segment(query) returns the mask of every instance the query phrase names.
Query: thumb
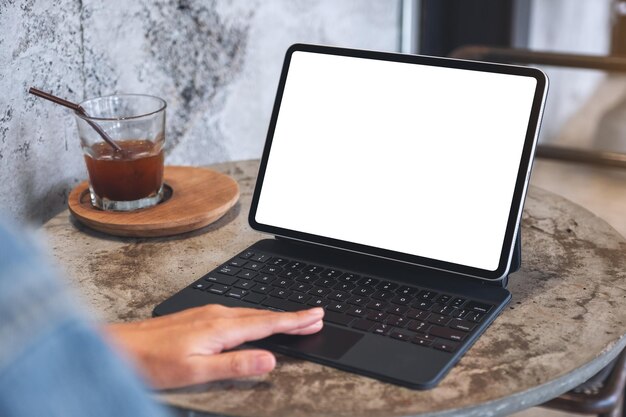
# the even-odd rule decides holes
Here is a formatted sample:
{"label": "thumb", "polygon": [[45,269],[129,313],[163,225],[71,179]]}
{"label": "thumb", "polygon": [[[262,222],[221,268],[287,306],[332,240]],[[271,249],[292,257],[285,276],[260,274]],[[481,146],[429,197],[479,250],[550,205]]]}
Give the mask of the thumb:
{"label": "thumb", "polygon": [[262,375],[267,373],[273,370],[276,364],[276,360],[273,354],[267,351],[259,350],[246,349],[207,356],[196,356],[191,358],[191,364],[195,369],[192,377],[196,380],[189,383],[195,384],[219,380],[239,378]]}

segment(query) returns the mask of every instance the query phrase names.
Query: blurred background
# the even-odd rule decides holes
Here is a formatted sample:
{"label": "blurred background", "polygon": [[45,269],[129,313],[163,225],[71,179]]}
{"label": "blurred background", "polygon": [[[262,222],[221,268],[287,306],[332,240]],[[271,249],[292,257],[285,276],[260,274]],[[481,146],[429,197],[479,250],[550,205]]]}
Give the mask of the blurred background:
{"label": "blurred background", "polygon": [[[26,94],[29,85],[75,101],[118,92],[154,94],[168,101],[167,164],[204,165],[216,162],[260,157],[284,52],[291,43],[304,42],[389,51],[447,56],[465,45],[483,45],[499,48],[620,57],[626,54],[626,2],[615,0],[236,0],[95,1],[91,0],[13,0],[0,2],[0,190],[1,211],[18,221],[41,224],[65,208],[68,190],[87,177],[72,115],[66,110]],[[626,171],[615,162],[626,149],[626,79],[618,61],[612,72],[564,66],[560,63],[541,66],[552,79],[541,137],[541,144],[609,153],[608,164],[594,152],[587,162],[585,154],[572,157],[539,160],[532,178],[535,184],[560,193],[594,211],[626,235]]]}

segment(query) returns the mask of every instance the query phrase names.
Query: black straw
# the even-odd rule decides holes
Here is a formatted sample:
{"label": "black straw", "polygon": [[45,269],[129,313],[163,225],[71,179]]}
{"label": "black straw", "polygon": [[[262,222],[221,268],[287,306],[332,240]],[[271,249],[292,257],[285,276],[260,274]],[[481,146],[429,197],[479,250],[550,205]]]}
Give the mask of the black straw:
{"label": "black straw", "polygon": [[48,93],[32,87],[29,88],[29,93],[53,102],[55,103],[71,109],[85,117],[85,121],[113,148],[118,152],[122,152],[122,149],[100,126],[93,121],[89,120],[89,116],[81,106],[75,103],[66,100]]}

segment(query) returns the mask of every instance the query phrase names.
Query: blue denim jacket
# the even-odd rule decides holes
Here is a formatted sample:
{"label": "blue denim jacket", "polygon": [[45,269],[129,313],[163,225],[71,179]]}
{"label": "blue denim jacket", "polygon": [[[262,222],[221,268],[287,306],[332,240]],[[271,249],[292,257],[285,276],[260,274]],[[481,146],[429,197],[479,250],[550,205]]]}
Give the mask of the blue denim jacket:
{"label": "blue denim jacket", "polygon": [[0,222],[0,416],[7,417],[85,417],[166,416],[166,410],[151,399],[147,390],[125,362],[114,354],[98,334],[93,325],[71,297],[45,259],[31,242],[11,231]]}

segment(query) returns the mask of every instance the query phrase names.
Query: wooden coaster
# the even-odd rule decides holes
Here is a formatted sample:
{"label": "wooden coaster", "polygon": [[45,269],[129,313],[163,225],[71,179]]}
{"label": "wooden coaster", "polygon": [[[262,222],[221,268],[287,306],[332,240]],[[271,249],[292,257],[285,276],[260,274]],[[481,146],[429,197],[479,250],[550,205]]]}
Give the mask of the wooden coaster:
{"label": "wooden coaster", "polygon": [[166,166],[164,171],[165,195],[164,201],[153,207],[127,212],[104,211],[93,207],[90,200],[88,181],[84,181],[72,190],[68,199],[69,210],[80,222],[93,229],[112,235],[132,237],[153,237],[174,235],[191,231],[207,226],[222,217],[239,199],[239,187],[236,181],[231,177],[209,169],[192,167]]}

